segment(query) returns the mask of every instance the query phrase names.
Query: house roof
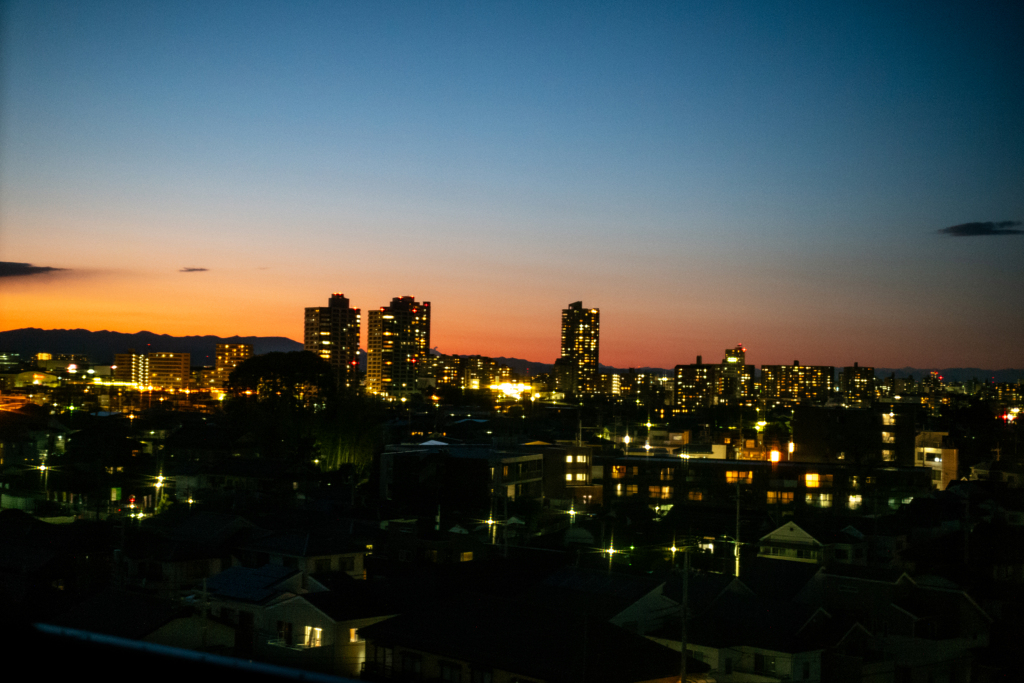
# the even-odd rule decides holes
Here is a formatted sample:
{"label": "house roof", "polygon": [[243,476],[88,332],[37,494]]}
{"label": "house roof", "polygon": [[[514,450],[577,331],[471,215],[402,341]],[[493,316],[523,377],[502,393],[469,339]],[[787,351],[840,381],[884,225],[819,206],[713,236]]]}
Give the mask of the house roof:
{"label": "house roof", "polygon": [[822,568],[815,564],[788,561],[770,558],[756,557],[742,562],[741,567],[740,581],[755,594],[763,598],[789,600],[796,596]]}
{"label": "house roof", "polygon": [[[748,587],[731,575],[691,570],[687,587],[688,601],[691,614],[701,614],[719,595],[728,590],[736,590],[750,592]],[[678,603],[682,601],[682,574],[673,571],[667,578],[663,592],[665,596]]]}
{"label": "house roof", "polygon": [[815,629],[809,629],[809,634],[802,633],[803,628],[816,613],[815,609],[789,601],[745,596],[729,592],[719,597],[709,610],[691,620],[688,631],[690,640],[697,644],[719,648],[745,646],[780,652],[796,653],[820,648],[820,644],[808,636],[815,634]]}
{"label": "house roof", "polygon": [[837,563],[823,569],[825,575],[871,581],[889,583],[896,583],[905,573],[902,569],[887,567],[863,566]]}
{"label": "house roof", "polygon": [[398,614],[423,603],[420,587],[412,585],[396,585],[392,582],[374,581],[353,581],[348,585],[343,584],[334,590],[303,594],[299,599],[307,601],[336,622]]}
{"label": "house roof", "polygon": [[310,557],[361,552],[365,551],[365,544],[361,545],[357,543],[347,534],[334,534],[312,533],[308,531],[285,530],[252,537],[247,541],[239,545],[240,548],[250,551],[284,555],[294,557]]}
{"label": "house roof", "polygon": [[172,601],[149,595],[110,588],[85,601],[66,612],[47,621],[52,625],[132,639],[141,639],[176,618],[189,615],[192,611]]}
{"label": "house roof", "polygon": [[[602,620],[556,610],[525,608],[514,601],[479,597],[470,602],[448,604],[434,611],[403,614],[358,630],[363,637],[380,643],[402,646],[555,683],[573,683],[582,679],[592,683],[626,683],[679,675],[679,654],[650,640],[627,632]],[[708,667],[690,660],[693,672],[707,671]]]}
{"label": "house roof", "polygon": [[520,597],[524,604],[554,609],[568,613],[584,613],[606,619],[612,618],[659,586],[663,582],[648,576],[637,576],[573,567],[564,567],[549,575],[537,588]]}
{"label": "house roof", "polygon": [[212,594],[223,598],[259,604],[264,603],[287,591],[280,586],[287,579],[299,573],[297,569],[268,564],[258,568],[232,567],[206,580],[206,589]]}
{"label": "house roof", "polygon": [[238,515],[207,512],[196,512],[172,527],[166,529],[164,533],[171,538],[179,540],[185,540],[203,544],[220,545],[228,542],[245,530],[253,529],[257,525]]}

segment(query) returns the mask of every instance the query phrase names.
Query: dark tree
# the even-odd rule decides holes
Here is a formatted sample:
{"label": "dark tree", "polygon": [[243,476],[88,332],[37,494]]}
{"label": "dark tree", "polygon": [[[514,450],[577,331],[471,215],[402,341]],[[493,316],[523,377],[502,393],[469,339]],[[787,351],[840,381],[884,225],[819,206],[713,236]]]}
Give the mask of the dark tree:
{"label": "dark tree", "polygon": [[333,393],[334,385],[330,364],[315,354],[307,351],[293,352],[274,352],[249,358],[236,367],[228,378],[228,389],[237,396],[255,396],[257,401],[266,401],[311,409],[325,402]]}

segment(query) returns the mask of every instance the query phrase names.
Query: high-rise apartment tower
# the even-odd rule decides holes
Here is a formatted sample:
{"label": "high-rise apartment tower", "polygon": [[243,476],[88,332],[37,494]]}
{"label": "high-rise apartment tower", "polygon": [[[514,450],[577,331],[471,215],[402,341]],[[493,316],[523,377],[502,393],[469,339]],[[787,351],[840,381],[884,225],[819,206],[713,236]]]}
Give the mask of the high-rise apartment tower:
{"label": "high-rise apartment tower", "polygon": [[352,388],[358,387],[358,356],[361,318],[359,309],[354,309],[349,306],[349,300],[341,293],[332,293],[327,307],[310,307],[305,309],[304,328],[304,349],[314,353],[330,363],[338,386]]}
{"label": "high-rise apartment tower", "polygon": [[561,352],[562,365],[566,366],[566,376],[565,391],[574,394],[597,394],[600,388],[600,376],[598,368],[599,356],[599,332],[600,318],[599,309],[594,308],[588,309],[584,308],[581,302],[573,302],[562,313]]}
{"label": "high-rise apartment tower", "polygon": [[402,397],[417,390],[417,378],[428,357],[430,346],[430,302],[418,302],[411,296],[393,298],[390,306],[371,311],[368,315],[367,371],[366,386],[367,392],[394,397]]}
{"label": "high-rise apartment tower", "polygon": [[249,344],[217,344],[215,348],[215,386],[224,388],[232,371],[244,361],[253,356],[253,347]]}

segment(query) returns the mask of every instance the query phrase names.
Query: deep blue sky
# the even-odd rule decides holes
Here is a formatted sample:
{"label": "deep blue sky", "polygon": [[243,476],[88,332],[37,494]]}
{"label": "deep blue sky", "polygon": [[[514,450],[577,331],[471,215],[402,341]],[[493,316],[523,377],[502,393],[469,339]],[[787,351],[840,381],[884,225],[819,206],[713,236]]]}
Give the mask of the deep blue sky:
{"label": "deep blue sky", "polygon": [[0,69],[0,259],[67,270],[0,280],[1,327],[79,327],[174,333],[301,335],[301,307],[324,304],[330,291],[343,291],[364,311],[407,293],[435,303],[434,342],[445,352],[519,356],[549,363],[557,353],[559,310],[574,299],[602,309],[602,363],[671,366],[743,342],[753,362],[1024,366],[1024,234],[954,237],[936,231],[959,224],[1024,220],[1024,15],[1022,4],[857,3],[33,2],[4,2]]}

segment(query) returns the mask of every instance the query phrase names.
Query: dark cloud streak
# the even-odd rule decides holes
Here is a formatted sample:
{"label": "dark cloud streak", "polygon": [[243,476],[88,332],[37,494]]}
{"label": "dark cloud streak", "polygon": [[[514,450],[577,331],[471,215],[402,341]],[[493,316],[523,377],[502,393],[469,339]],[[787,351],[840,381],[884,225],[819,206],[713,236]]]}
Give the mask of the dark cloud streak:
{"label": "dark cloud streak", "polygon": [[207,268],[199,267],[184,267],[179,270],[179,272],[187,273],[196,272],[207,272],[208,270]]}
{"label": "dark cloud streak", "polygon": [[1024,224],[1020,221],[1008,221],[990,222],[976,222],[961,224],[938,230],[937,233],[958,237],[985,236],[1014,235],[1024,234],[1024,230],[1014,229]]}
{"label": "dark cloud streak", "polygon": [[0,261],[0,277],[11,277],[37,275],[56,272],[64,271],[65,269],[44,266],[34,266],[28,263],[6,262]]}

